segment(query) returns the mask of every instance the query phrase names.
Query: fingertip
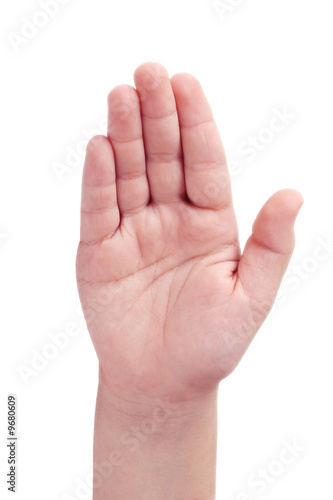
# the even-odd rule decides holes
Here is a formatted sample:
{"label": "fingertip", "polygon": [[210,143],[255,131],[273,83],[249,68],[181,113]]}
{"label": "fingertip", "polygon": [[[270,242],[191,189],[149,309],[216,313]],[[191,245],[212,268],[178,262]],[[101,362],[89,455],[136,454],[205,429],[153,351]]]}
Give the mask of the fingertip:
{"label": "fingertip", "polygon": [[303,197],[299,191],[292,189],[286,188],[288,189],[283,189],[276,192],[271,198],[276,199],[278,203],[288,211],[294,213],[294,212],[298,213],[304,202]]}
{"label": "fingertip", "polygon": [[96,154],[96,151],[102,151],[105,146],[104,145],[105,141],[107,141],[108,143],[106,136],[102,135],[96,135],[89,139],[86,149],[86,155],[92,155]]}
{"label": "fingertip", "polygon": [[106,136],[101,135],[97,135],[89,140],[86,151],[85,163],[83,173],[83,184],[85,185],[98,186],[111,184],[114,180],[115,176],[114,167],[114,161],[113,150],[110,142]]}
{"label": "fingertip", "polygon": [[282,189],[273,194],[264,205],[257,218],[254,223],[254,228],[259,219],[262,220],[268,220],[272,223],[279,221],[285,220],[287,221],[296,219],[296,217],[300,209],[304,202],[302,195],[298,191],[291,189]]}
{"label": "fingertip", "polygon": [[294,229],[294,224],[298,213],[304,201],[302,196],[298,191],[291,189],[283,189],[273,194],[263,206],[253,224],[252,231],[256,241],[275,252],[288,254],[292,252],[295,244]]}
{"label": "fingertip", "polygon": [[170,80],[175,86],[183,88],[189,87],[198,86],[202,87],[200,81],[192,74],[188,72],[179,72],[175,74],[170,78]]}
{"label": "fingertip", "polygon": [[128,84],[120,84],[111,89],[107,97],[107,102],[109,106],[113,104],[113,102],[121,97],[125,97],[131,93],[135,92],[135,88]]}
{"label": "fingertip", "polygon": [[161,83],[164,79],[169,79],[169,75],[167,70],[162,64],[155,62],[150,61],[142,64],[137,67],[133,75],[135,83],[137,88],[140,87],[142,95],[142,90],[148,91],[157,88]]}

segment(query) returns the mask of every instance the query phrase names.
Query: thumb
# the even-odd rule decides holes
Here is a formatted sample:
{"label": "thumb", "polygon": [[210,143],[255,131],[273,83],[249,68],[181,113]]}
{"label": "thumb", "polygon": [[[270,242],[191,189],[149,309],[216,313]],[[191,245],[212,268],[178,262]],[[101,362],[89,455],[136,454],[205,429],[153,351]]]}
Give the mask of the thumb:
{"label": "thumb", "polygon": [[238,268],[238,283],[252,302],[259,303],[264,308],[268,305],[269,310],[272,306],[293,251],[295,242],[294,231],[294,224],[298,213],[303,203],[303,199],[299,192],[290,189],[286,189],[277,192],[268,200],[260,211],[252,227],[252,233],[245,246]]}

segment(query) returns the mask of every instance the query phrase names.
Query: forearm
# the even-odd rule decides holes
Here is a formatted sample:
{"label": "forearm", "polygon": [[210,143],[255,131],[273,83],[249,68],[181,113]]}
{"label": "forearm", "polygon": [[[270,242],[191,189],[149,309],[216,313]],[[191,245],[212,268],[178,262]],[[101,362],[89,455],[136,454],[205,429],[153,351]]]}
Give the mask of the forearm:
{"label": "forearm", "polygon": [[216,447],[217,433],[217,389],[204,397],[190,402],[175,402],[153,398],[135,402],[111,396],[100,381],[97,398],[95,421],[94,448],[94,500],[185,500],[215,500]]}

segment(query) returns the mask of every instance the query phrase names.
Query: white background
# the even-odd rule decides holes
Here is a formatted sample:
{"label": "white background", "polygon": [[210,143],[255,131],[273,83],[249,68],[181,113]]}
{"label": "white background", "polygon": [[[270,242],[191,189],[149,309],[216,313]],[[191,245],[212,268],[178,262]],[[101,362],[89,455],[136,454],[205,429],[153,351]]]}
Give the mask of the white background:
{"label": "white background", "polygon": [[[75,167],[58,177],[54,165],[65,165],[68,148],[78,149],[87,132],[98,129],[106,115],[106,97],[111,88],[120,83],[133,84],[133,72],[139,64],[151,60],[164,64],[171,75],[182,70],[193,73],[200,80],[211,103],[233,170],[232,175],[234,199],[242,246],[250,234],[252,222],[263,203],[276,190],[287,187],[298,189],[306,199],[296,225],[297,246],[282,287],[283,294],[236,371],[220,385],[217,500],[296,499],[332,498],[333,407],[332,403],[332,292],[333,250],[317,253],[319,242],[333,239],[332,154],[333,79],[332,64],[332,2],[328,0],[225,0],[224,5],[235,5],[225,15],[209,0],[128,1],[84,0],[63,1],[56,14],[28,40],[13,43],[13,34],[21,36],[26,19],[44,22],[36,13],[42,10],[37,0],[1,1],[1,112],[0,255],[1,277],[1,434],[0,449],[1,471],[1,499],[6,493],[6,400],[9,393],[16,394],[18,401],[18,500],[57,500],[89,498],[74,494],[78,480],[86,481],[92,469],[92,435],[97,376],[97,361],[87,330],[79,313],[74,264],[79,234],[79,211],[82,152]],[[81,331],[25,384],[18,370],[19,365],[31,366],[34,348],[40,353],[50,341],[49,332],[58,333],[74,322]],[[294,117],[251,161],[240,148],[250,136],[268,137],[262,130],[268,125],[276,110],[285,109]],[[295,442],[304,449],[293,462],[279,471],[277,462],[286,442]],[[279,476],[265,483],[262,495],[247,480],[261,468],[278,471]]]}

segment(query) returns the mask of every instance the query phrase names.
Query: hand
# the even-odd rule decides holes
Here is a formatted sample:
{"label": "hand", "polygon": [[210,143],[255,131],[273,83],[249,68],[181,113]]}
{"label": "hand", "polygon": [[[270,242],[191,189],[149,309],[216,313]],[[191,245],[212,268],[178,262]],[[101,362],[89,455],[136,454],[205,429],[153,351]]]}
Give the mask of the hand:
{"label": "hand", "polygon": [[88,145],[83,175],[81,237],[77,257],[77,278],[80,297],[100,365],[100,375],[109,394],[137,400],[142,397],[170,397],[177,402],[195,399],[208,392],[233,370],[243,355],[272,305],[294,247],[293,225],[302,201],[300,193],[285,189],[272,196],[261,210],[253,226],[253,231],[241,255],[225,154],[211,110],[198,81],[189,74],[178,74],[169,79],[167,71],[157,63],[145,63],[135,71],[135,88],[125,85],[118,86],[108,95],[109,117],[108,137],[96,136]]}

